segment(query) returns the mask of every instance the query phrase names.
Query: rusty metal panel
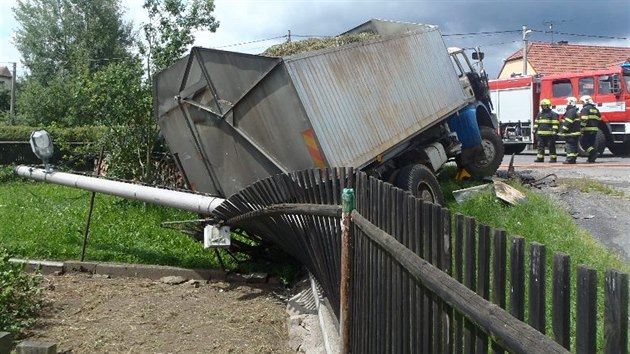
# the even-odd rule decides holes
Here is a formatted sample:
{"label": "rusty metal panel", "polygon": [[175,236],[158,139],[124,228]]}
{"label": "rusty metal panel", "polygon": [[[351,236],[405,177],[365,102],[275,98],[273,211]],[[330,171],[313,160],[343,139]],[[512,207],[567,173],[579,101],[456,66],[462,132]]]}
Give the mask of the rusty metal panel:
{"label": "rusty metal panel", "polygon": [[449,115],[465,105],[466,100],[440,34],[436,27],[423,26],[421,30],[338,48],[326,49],[285,59],[288,70],[326,158],[330,166],[344,166],[363,167],[379,154],[387,151]]}

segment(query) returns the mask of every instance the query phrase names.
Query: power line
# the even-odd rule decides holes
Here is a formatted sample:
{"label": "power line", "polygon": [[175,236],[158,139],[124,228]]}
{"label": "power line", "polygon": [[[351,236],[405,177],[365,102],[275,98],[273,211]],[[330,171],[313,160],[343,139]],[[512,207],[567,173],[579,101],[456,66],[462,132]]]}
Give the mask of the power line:
{"label": "power line", "polygon": [[226,45],[222,46],[214,47],[215,49],[231,47],[245,45],[249,44],[254,43],[272,40],[283,38],[287,38],[287,35],[282,35],[284,36],[279,36],[268,38],[255,40],[244,42]]}
{"label": "power line", "polygon": [[[610,36],[596,35],[580,34],[561,32],[553,32],[556,34],[572,36],[585,37],[595,38],[606,39],[613,39],[626,40],[630,39],[630,38],[626,37],[618,37]],[[543,33],[547,33],[549,32],[537,30],[533,30],[534,32]]]}

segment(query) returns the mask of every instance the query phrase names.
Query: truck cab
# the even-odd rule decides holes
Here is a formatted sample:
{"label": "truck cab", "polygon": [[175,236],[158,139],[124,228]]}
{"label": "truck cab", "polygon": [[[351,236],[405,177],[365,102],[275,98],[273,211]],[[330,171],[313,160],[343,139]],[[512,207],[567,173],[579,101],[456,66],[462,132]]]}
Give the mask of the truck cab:
{"label": "truck cab", "polygon": [[[468,56],[463,48],[449,46],[448,51],[455,71],[459,78],[460,84],[470,103],[466,110],[470,114],[474,114],[481,138],[480,152],[474,149],[464,150],[456,160],[459,167],[465,168],[474,175],[485,175],[492,174],[498,167],[503,158],[504,150],[503,143],[497,133],[498,123],[496,115],[492,113],[492,104],[487,75],[483,67],[483,53],[478,50],[472,53],[473,60],[477,60],[480,70],[475,70]],[[452,130],[456,130],[460,136],[465,134],[449,119],[449,124]],[[480,153],[483,157],[479,158]]]}

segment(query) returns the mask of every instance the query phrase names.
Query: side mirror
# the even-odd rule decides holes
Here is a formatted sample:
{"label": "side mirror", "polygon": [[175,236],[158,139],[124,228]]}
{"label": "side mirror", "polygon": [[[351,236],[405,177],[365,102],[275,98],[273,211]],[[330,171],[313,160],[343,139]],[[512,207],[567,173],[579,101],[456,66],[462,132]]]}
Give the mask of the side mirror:
{"label": "side mirror", "polygon": [[480,52],[474,51],[476,52],[472,52],[472,59],[477,60],[483,60],[484,58],[484,52]]}
{"label": "side mirror", "polygon": [[621,84],[619,74],[613,74],[611,77],[611,91],[616,94],[622,93],[621,92]]}

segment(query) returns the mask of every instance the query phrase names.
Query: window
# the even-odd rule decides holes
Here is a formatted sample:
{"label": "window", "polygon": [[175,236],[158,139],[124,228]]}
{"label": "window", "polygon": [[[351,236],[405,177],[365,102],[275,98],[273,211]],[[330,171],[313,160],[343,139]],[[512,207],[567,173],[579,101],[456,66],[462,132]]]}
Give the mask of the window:
{"label": "window", "polygon": [[599,77],[598,78],[598,93],[601,94],[609,94],[613,93],[612,90],[612,77],[609,75],[603,75]]}
{"label": "window", "polygon": [[457,74],[460,78],[463,75],[462,68],[459,61],[452,55],[451,56],[451,60]]}
{"label": "window", "polygon": [[588,95],[593,95],[594,93],[594,78],[592,77],[586,77],[584,78],[580,78],[578,84],[578,94],[579,96]]}
{"label": "window", "polygon": [[553,92],[553,97],[565,97],[572,96],[573,89],[570,80],[562,79],[564,80],[557,80],[553,82],[552,90]]}
{"label": "window", "polygon": [[630,75],[624,73],[623,80],[624,78],[626,88],[626,92],[629,93],[630,93]]}

